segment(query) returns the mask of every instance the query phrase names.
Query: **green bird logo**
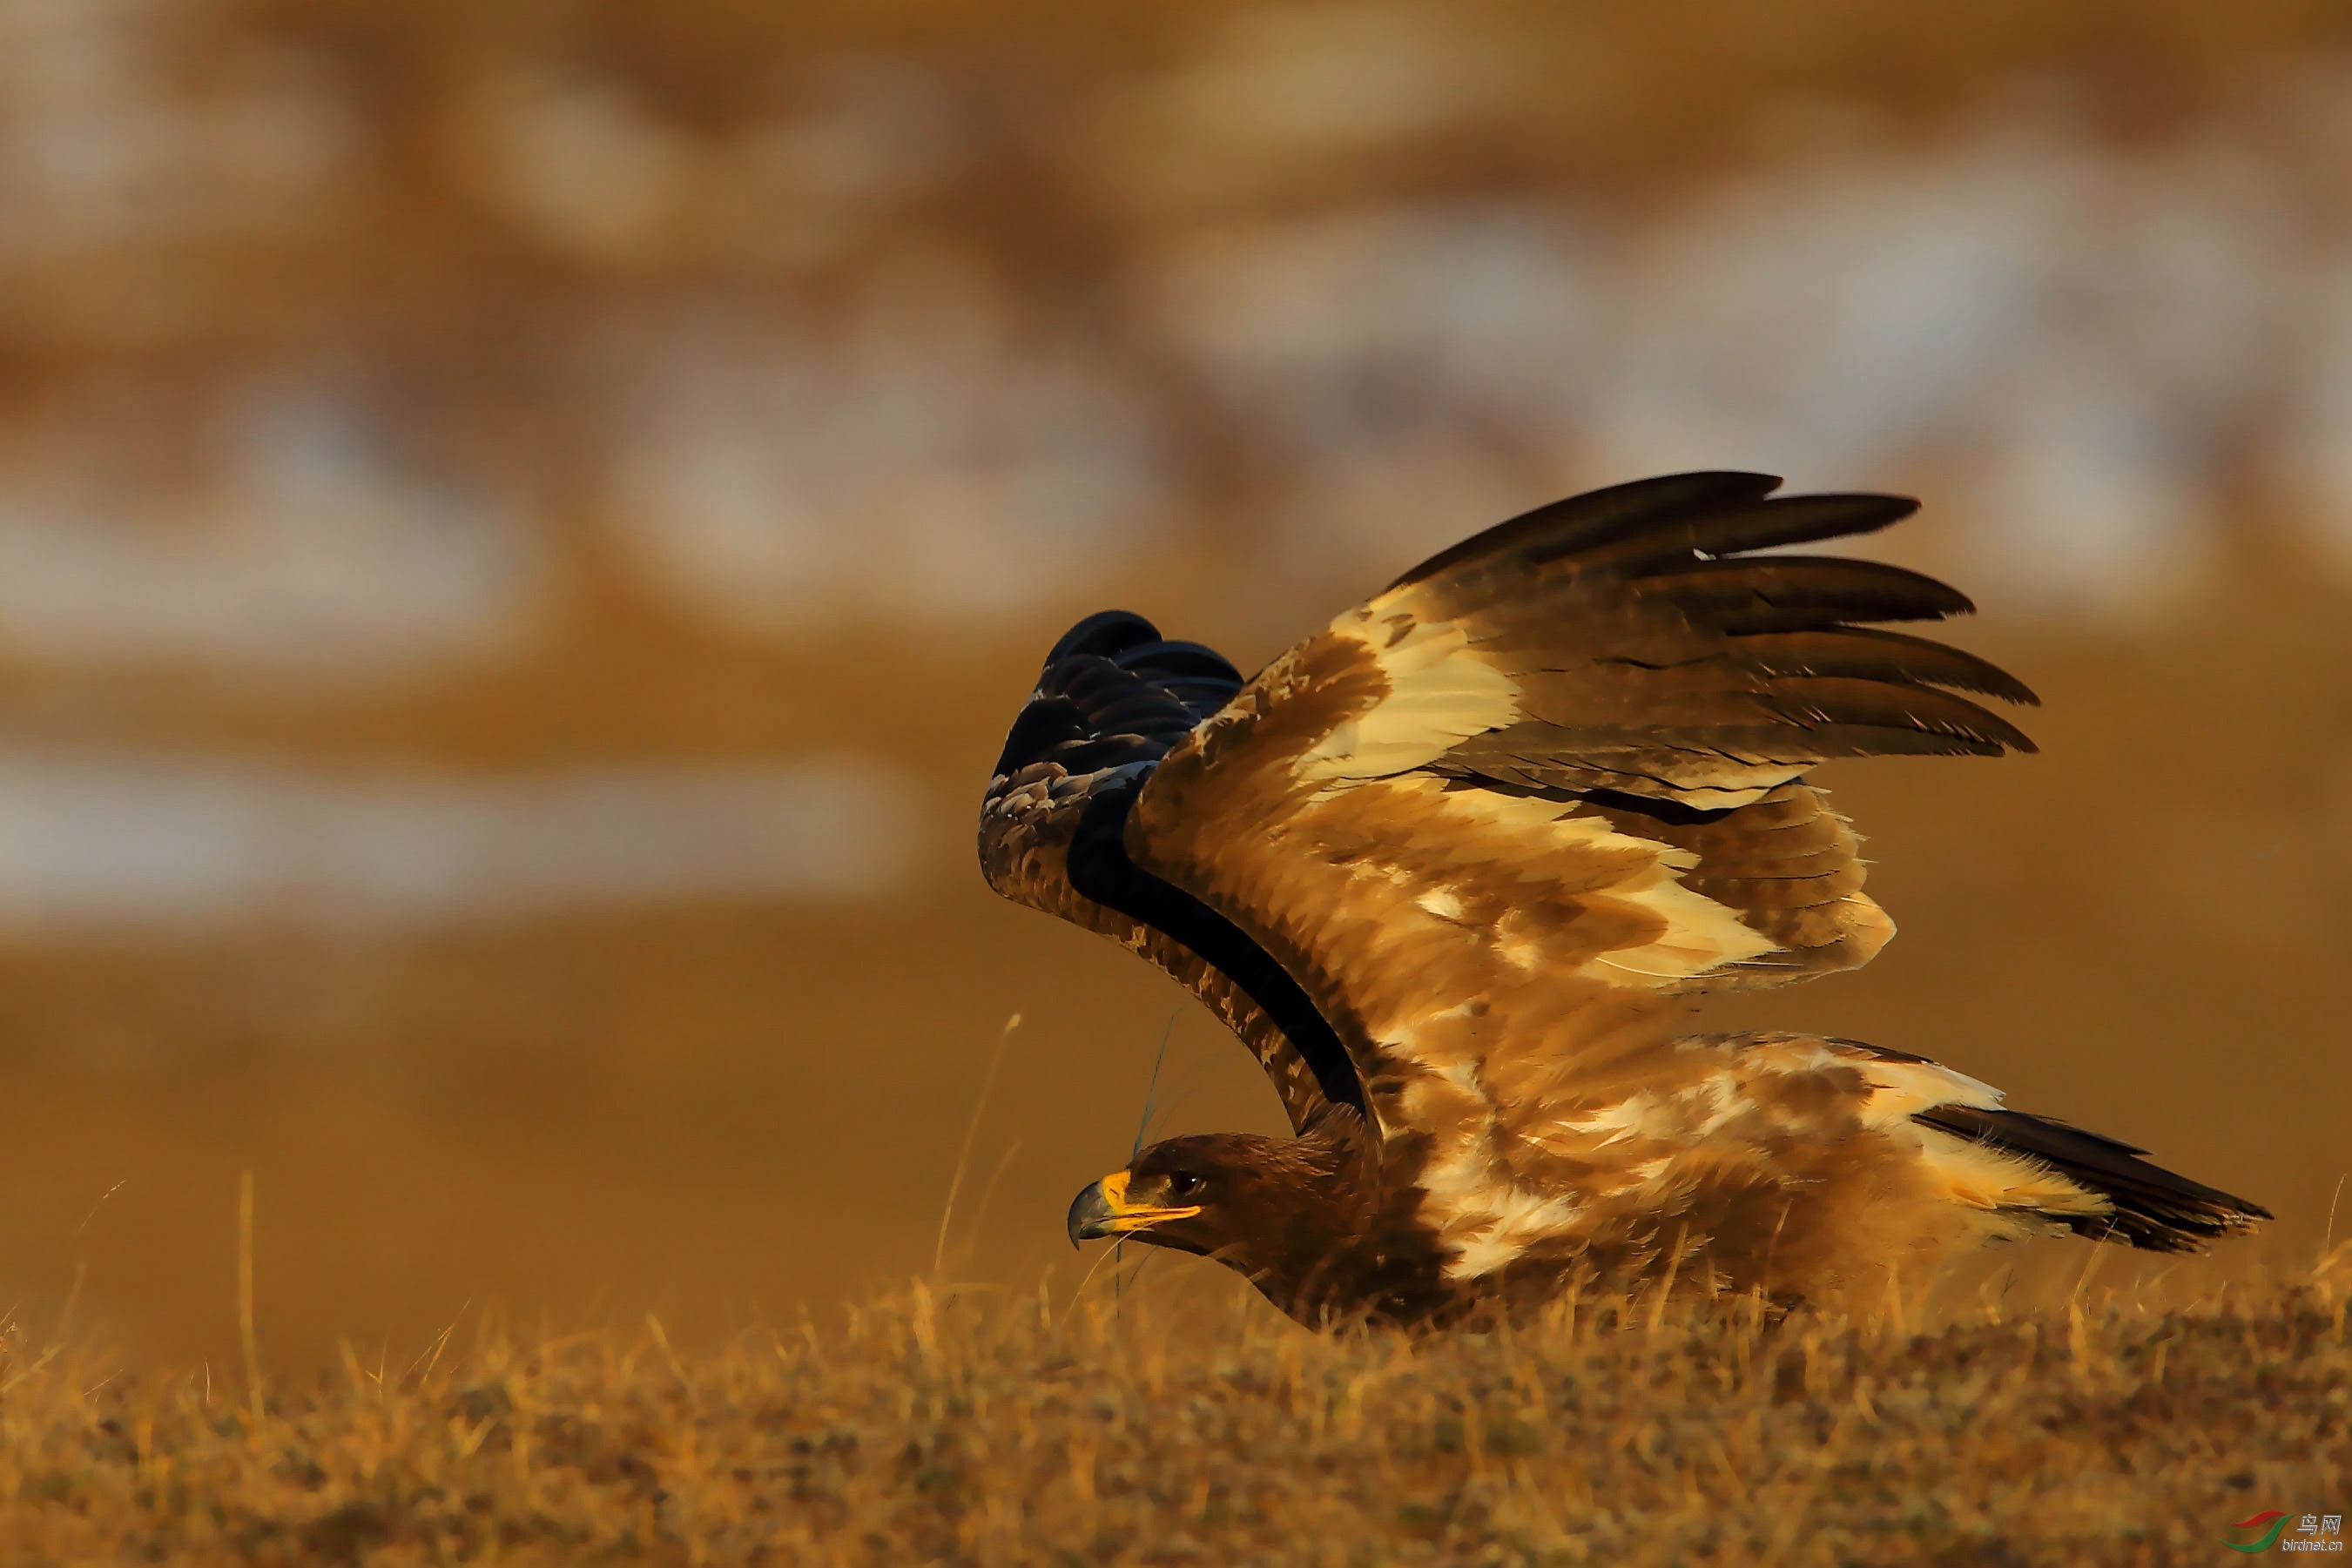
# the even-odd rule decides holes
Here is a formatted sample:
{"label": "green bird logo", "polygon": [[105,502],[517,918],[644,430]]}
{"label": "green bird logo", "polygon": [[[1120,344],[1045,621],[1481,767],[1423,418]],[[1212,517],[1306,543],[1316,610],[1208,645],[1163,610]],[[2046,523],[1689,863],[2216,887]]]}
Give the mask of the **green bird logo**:
{"label": "green bird logo", "polygon": [[2233,1531],[2263,1531],[2259,1539],[2249,1543],[2237,1541],[2226,1541],[2222,1543],[2236,1552],[2250,1553],[2265,1552],[2273,1547],[2284,1529],[2289,1516],[2284,1511],[2270,1510],[2259,1513],[2228,1527]]}

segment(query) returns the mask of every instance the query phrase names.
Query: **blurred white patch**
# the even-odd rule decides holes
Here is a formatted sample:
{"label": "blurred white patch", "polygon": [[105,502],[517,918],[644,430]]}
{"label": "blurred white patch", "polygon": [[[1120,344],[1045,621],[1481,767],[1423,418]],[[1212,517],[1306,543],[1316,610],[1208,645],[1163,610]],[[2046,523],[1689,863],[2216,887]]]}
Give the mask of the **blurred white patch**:
{"label": "blurred white patch", "polygon": [[613,424],[613,514],[619,535],[658,581],[721,622],[754,632],[803,632],[862,620],[975,622],[1019,615],[1096,583],[1127,563],[1158,520],[1160,461],[1153,409],[1110,369],[1068,340],[1036,340],[1016,331],[1006,303],[983,274],[948,262],[886,276],[835,323],[790,334],[736,318],[713,318],[657,331],[618,356],[600,378],[623,393]]}
{"label": "blurred white patch", "polygon": [[1350,150],[1416,138],[1473,115],[1490,100],[1498,82],[1516,77],[1509,57],[1426,6],[1381,3],[1257,7],[1232,15],[1213,32],[1199,57],[1156,88],[1172,131],[1195,146],[1247,145],[1255,152],[1295,148]]}
{"label": "blurred white patch", "polygon": [[1630,238],[1610,271],[1612,342],[1592,370],[1603,387],[1585,436],[1629,475],[1695,466],[1758,468],[1803,483],[1852,482],[1927,435],[2016,350],[2039,315],[2043,234],[2080,190],[2081,161],[2073,149],[1994,143],[1937,160],[1859,154],[1764,170],[1691,198]]}
{"label": "blurred white patch", "polygon": [[830,261],[869,235],[876,221],[902,201],[934,185],[963,160],[965,130],[956,105],[934,75],[910,63],[876,57],[816,62],[801,70],[792,107],[739,128],[711,131],[677,125],[622,78],[528,67],[480,82],[451,126],[451,154],[474,187],[544,241],[587,261],[647,267],[709,256],[802,266]]}
{"label": "blurred white patch", "polygon": [[[159,436],[150,426],[183,417],[140,401],[93,403],[13,431],[0,445],[0,653],[94,664],[258,665],[299,679],[368,675],[489,649],[523,631],[540,580],[541,543],[529,518],[490,488],[404,461],[379,415],[331,387],[295,383],[257,387],[226,395]],[[157,444],[173,449],[159,462],[142,462]]]}
{"label": "blurred white patch", "polygon": [[1590,376],[1605,312],[1586,227],[1562,215],[1522,205],[1463,204],[1345,213],[1200,234],[1153,251],[1135,275],[1137,312],[1241,420],[1250,440],[1268,446],[1291,481],[1272,511],[1277,538],[1299,573],[1349,579],[1391,570],[1517,507],[1532,473],[1557,473],[1559,433],[1575,428],[1601,387]]}
{"label": "blurred white patch", "polygon": [[829,61],[809,73],[793,109],[754,124],[721,145],[704,211],[715,240],[761,259],[788,264],[813,264],[833,259],[870,236],[878,222],[902,204],[939,186],[970,159],[972,131],[953,96],[936,75],[910,62],[870,57]]}
{"label": "blurred white patch", "polygon": [[647,766],[495,779],[410,774],[357,775],[173,756],[76,755],[0,749],[0,930],[21,936],[123,929],[180,930],[238,923],[398,926],[716,899],[830,900],[885,894],[908,876],[924,819],[919,789],[890,764],[847,757],[792,765]]}
{"label": "blurred white patch", "polygon": [[1441,424],[1549,434],[1581,412],[1592,391],[1586,378],[1605,307],[1595,288],[1590,245],[1577,224],[1528,205],[1468,204],[1345,213],[1197,235],[1154,250],[1138,272],[1139,312],[1258,429],[1295,444],[1304,458],[1385,444],[1402,431]]}
{"label": "blurred white patch", "polygon": [[2083,608],[2121,618],[2151,614],[2194,591],[2221,543],[2217,497],[2274,385],[2293,317],[2292,246],[2274,179],[2227,145],[2189,145],[2132,159],[2105,154],[2042,241],[2039,312],[2005,332],[2001,361],[1954,412],[1948,443],[1969,455],[1971,484],[1956,497],[1965,527],[1957,536],[1974,580],[2025,611]]}
{"label": "blurred white patch", "polygon": [[664,241],[688,199],[687,184],[696,171],[697,151],[682,132],[666,124],[623,83],[614,79],[523,68],[482,83],[457,132],[467,172],[488,194],[551,244],[604,260],[643,258]]}
{"label": "blurred white patch", "polygon": [[2085,608],[2124,617],[2161,609],[2192,590],[2214,549],[2206,469],[2169,442],[2169,410],[2114,382],[2084,384],[2096,373],[2090,366],[2024,365],[2011,382],[1990,445],[1954,502],[1966,510],[1955,543],[1967,563],[1962,574],[1984,594],[1998,594],[2004,608],[2028,612]]}
{"label": "blurred white patch", "polygon": [[[1256,559],[1253,570],[1276,566],[1297,580],[1282,586],[1291,591],[1310,584],[1359,598],[1425,557],[1526,508],[1538,488],[1528,486],[1516,465],[1500,459],[1494,447],[1460,433],[1404,432],[1384,445],[1364,444],[1316,465],[1286,488],[1267,513],[1279,557]],[[1264,627],[1267,635],[1295,633],[1297,607],[1288,591],[1265,605],[1283,622]]]}
{"label": "blurred white patch", "polygon": [[948,89],[934,73],[914,63],[880,57],[826,60],[811,72],[803,100],[793,112],[766,122],[753,134],[766,155],[791,172],[795,183],[821,197],[875,204],[927,190],[963,162],[966,150],[961,139],[971,132]]}
{"label": "blurred white patch", "polygon": [[359,130],[335,83],[319,62],[294,51],[252,52],[223,61],[196,87],[174,79],[157,45],[188,17],[154,0],[0,0],[0,261],[53,259],[101,246],[188,234],[284,230],[315,222],[350,162]]}
{"label": "blurred white patch", "polygon": [[1336,160],[1364,159],[1496,114],[1534,92],[1575,92],[1572,62],[1538,75],[1510,45],[1508,33],[1481,28],[1475,18],[1415,4],[1351,3],[1258,6],[1227,14],[1173,69],[1108,90],[1076,128],[1066,130],[1048,151],[1073,162],[1097,197],[1112,207],[1230,207],[1289,185],[1328,186],[1317,172]]}

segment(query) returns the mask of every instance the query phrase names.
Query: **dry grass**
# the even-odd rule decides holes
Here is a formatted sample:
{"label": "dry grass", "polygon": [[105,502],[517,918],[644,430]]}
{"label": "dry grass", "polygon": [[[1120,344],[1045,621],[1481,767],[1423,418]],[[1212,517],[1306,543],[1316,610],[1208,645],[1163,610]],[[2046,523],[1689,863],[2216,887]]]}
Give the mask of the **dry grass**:
{"label": "dry grass", "polygon": [[720,1354],[676,1354],[661,1328],[530,1341],[492,1331],[467,1355],[436,1345],[412,1367],[362,1367],[253,1400],[224,1378],[108,1376],[14,1339],[0,1385],[0,1559],[16,1564],[113,1560],[176,1563],[1162,1563],[2160,1562],[2210,1559],[2229,1522],[2266,1508],[2338,1511],[2352,1490],[2352,1355],[2341,1270],[2178,1309],[2088,1291],[2021,1318],[1979,1303],[1930,1333],[1878,1322],[1801,1321],[1762,1329],[1743,1308],[1659,1313],[1638,1304],[1586,1302],[1531,1329],[1426,1338],[1307,1335],[1248,1309],[1178,1312],[1089,1297],[1076,1307],[916,1289],[822,1327],[739,1337]]}

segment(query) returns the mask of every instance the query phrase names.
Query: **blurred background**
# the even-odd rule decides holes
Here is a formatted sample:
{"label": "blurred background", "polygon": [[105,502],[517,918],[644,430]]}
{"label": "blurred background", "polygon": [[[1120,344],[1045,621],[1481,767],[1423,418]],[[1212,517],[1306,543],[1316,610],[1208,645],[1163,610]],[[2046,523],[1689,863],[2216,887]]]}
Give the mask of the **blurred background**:
{"label": "blurred background", "polygon": [[1869,549],[1956,578],[1986,609],[1956,634],[2039,687],[2038,758],[1832,768],[1905,936],[1867,972],[1710,1015],[1857,1035],[1937,1056],[2278,1209],[2277,1245],[2307,1257],[2347,1166],[2352,1103],[2340,1000],[2352,869],[2352,12],[2315,0],[1994,0],[1959,11],[1848,0],[1535,7],[1393,1],[1166,7],[424,0],[0,0],[0,1312],[174,1365],[235,1355],[237,1173],[252,1170],[263,1358],[291,1370],[356,1344],[413,1350],[469,1311],[574,1327],[658,1312],[678,1335],[776,1320],[930,1270],[959,1148],[999,1029],[1019,1011],[949,1238],[951,1275],[1023,1284],[1077,1270],[1060,1232],[1069,1194],[1127,1156],[1163,1038],[1159,1131],[1280,1125],[1247,1058],[1173,988],[1107,944],[991,896],[970,850],[976,799],[1042,652],[1076,614],[1118,603],[1255,664],[1431,549],[1568,490],[1680,468],[1726,465],[1927,497],[1925,516]]}

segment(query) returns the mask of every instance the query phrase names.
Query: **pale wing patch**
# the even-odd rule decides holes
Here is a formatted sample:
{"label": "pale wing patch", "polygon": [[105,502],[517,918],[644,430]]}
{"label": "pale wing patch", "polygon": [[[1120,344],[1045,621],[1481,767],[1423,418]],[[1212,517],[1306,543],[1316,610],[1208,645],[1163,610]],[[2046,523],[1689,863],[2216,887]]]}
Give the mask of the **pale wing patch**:
{"label": "pale wing patch", "polygon": [[1524,1254],[1529,1247],[1569,1230],[1581,1216],[1580,1206],[1569,1197],[1538,1196],[1515,1185],[1497,1187],[1494,1199],[1483,1208],[1475,1228],[1458,1240],[1454,1254],[1444,1267],[1444,1276],[1453,1280],[1473,1279],[1501,1270]]}
{"label": "pale wing patch", "polygon": [[[1429,1164],[1435,1176],[1423,1214],[1433,1221],[1458,1249],[1444,1270],[1451,1280],[1475,1278],[1507,1267],[1531,1247],[1591,1226],[1595,1202],[1622,1204],[1626,1195],[1670,1182],[1682,1156],[1705,1149],[1709,1140],[1750,1112],[1733,1070],[1727,1069],[1669,1093],[1638,1090],[1585,1117],[1560,1120],[1525,1141],[1528,1145],[1576,1160],[1583,1175],[1577,1188],[1539,1193],[1509,1179],[1485,1142],[1465,1142]],[[1591,1164],[1604,1151],[1622,1148],[1622,1165]]]}
{"label": "pale wing patch", "polygon": [[1544,946],[1537,936],[1524,932],[1515,932],[1504,926],[1496,932],[1495,950],[1501,958],[1517,971],[1531,973],[1540,967],[1547,955]]}
{"label": "pale wing patch", "polygon": [[1672,800],[1697,810],[1725,810],[1752,804],[1782,785],[1801,777],[1815,764],[1810,762],[1800,765],[1779,763],[1742,768],[1727,763],[1711,769],[1717,777],[1735,781],[1707,785],[1674,785],[1668,792]]}
{"label": "pale wing patch", "polygon": [[1453,622],[1416,624],[1392,642],[1388,634],[1402,616],[1376,617],[1367,609],[1344,613],[1330,627],[1331,633],[1360,642],[1385,678],[1388,691],[1370,711],[1336,727],[1294,765],[1297,778],[1316,782],[1357,781],[1396,775],[1426,766],[1471,736],[1507,727],[1520,716],[1518,687],[1505,672],[1470,652],[1465,630]]}
{"label": "pale wing patch", "polygon": [[1976,1210],[2018,1211],[2021,1228],[2032,1233],[2046,1228],[2024,1217],[2069,1214],[2096,1216],[2112,1213],[2112,1201],[2030,1158],[2010,1154],[1937,1129],[1919,1127],[1920,1162],[1948,1200]]}
{"label": "pale wing patch", "polygon": [[1577,1195],[1563,1190],[1541,1195],[1518,1185],[1496,1163],[1489,1136],[1477,1134],[1447,1139],[1433,1151],[1420,1174],[1423,1219],[1454,1252],[1443,1268],[1445,1277],[1455,1280],[1475,1278],[1505,1268],[1533,1245],[1573,1229],[1584,1208]]}
{"label": "pale wing patch", "polygon": [[1619,831],[1601,818],[1572,814],[1572,809],[1535,798],[1517,798],[1491,792],[1446,792],[1441,780],[1412,780],[1454,812],[1477,812],[1492,825],[1496,844],[1571,855],[1583,852],[1595,862],[1628,861],[1632,869],[1614,882],[1579,896],[1633,904],[1663,922],[1664,929],[1653,941],[1636,947],[1616,949],[1590,958],[1577,972],[1615,984],[1653,987],[1682,981],[1725,965],[1750,960],[1776,950],[1776,944],[1743,922],[1735,911],[1686,887],[1680,876],[1699,864],[1697,854]]}
{"label": "pale wing patch", "polygon": [[1464,904],[1457,894],[1443,889],[1434,889],[1420,894],[1416,901],[1422,909],[1442,920],[1459,921],[1464,915]]}
{"label": "pale wing patch", "polygon": [[1669,1094],[1638,1090],[1585,1117],[1563,1118],[1532,1135],[1566,1152],[1587,1153],[1628,1141],[1696,1143],[1713,1135],[1748,1112],[1737,1071],[1726,1068]]}
{"label": "pale wing patch", "polygon": [[1681,1131],[1682,1118],[1664,1115],[1666,1106],[1658,1097],[1644,1091],[1637,1091],[1586,1117],[1559,1119],[1559,1129],[1584,1139],[1598,1140],[1591,1146],[1601,1149],[1631,1139],[1652,1139]]}
{"label": "pale wing patch", "polygon": [[1861,1115],[1865,1125],[1878,1127],[1899,1125],[1916,1113],[1943,1104],[1998,1110],[2004,1101],[2002,1091],[1938,1063],[1890,1061],[1875,1058],[1848,1062],[1860,1068],[1871,1090]]}
{"label": "pale wing patch", "polygon": [[[1999,1110],[2005,1101],[2003,1091],[1935,1061],[1888,1056],[1853,1042],[1823,1038],[1791,1036],[1745,1039],[1738,1048],[1738,1063],[1748,1072],[1787,1075],[1843,1070],[1859,1073],[1866,1090],[1858,1117],[1865,1127],[1883,1128],[1900,1124],[1917,1113],[1946,1104]],[[1685,1049],[1707,1051],[1720,1049],[1717,1041],[1704,1038],[1682,1042]]]}
{"label": "pale wing patch", "polygon": [[1843,935],[1843,940],[1849,956],[1845,967],[1858,967],[1869,962],[1896,935],[1897,926],[1881,905],[1864,893],[1850,893],[1839,901],[1838,925]]}
{"label": "pale wing patch", "polygon": [[[1504,1268],[1533,1244],[1572,1228],[1583,1212],[1577,1196],[1563,1191],[1541,1195],[1517,1185],[1495,1159],[1492,1097],[1474,1061],[1423,1049],[1415,1030],[1405,1030],[1392,1043],[1400,1051],[1423,1061],[1429,1071],[1414,1076],[1403,1091],[1404,1124],[1428,1133],[1432,1145],[1417,1177],[1422,1191],[1421,1218],[1452,1252],[1443,1270],[1448,1279],[1472,1279]],[[1467,1009],[1456,1007],[1439,1018],[1459,1019]]]}

